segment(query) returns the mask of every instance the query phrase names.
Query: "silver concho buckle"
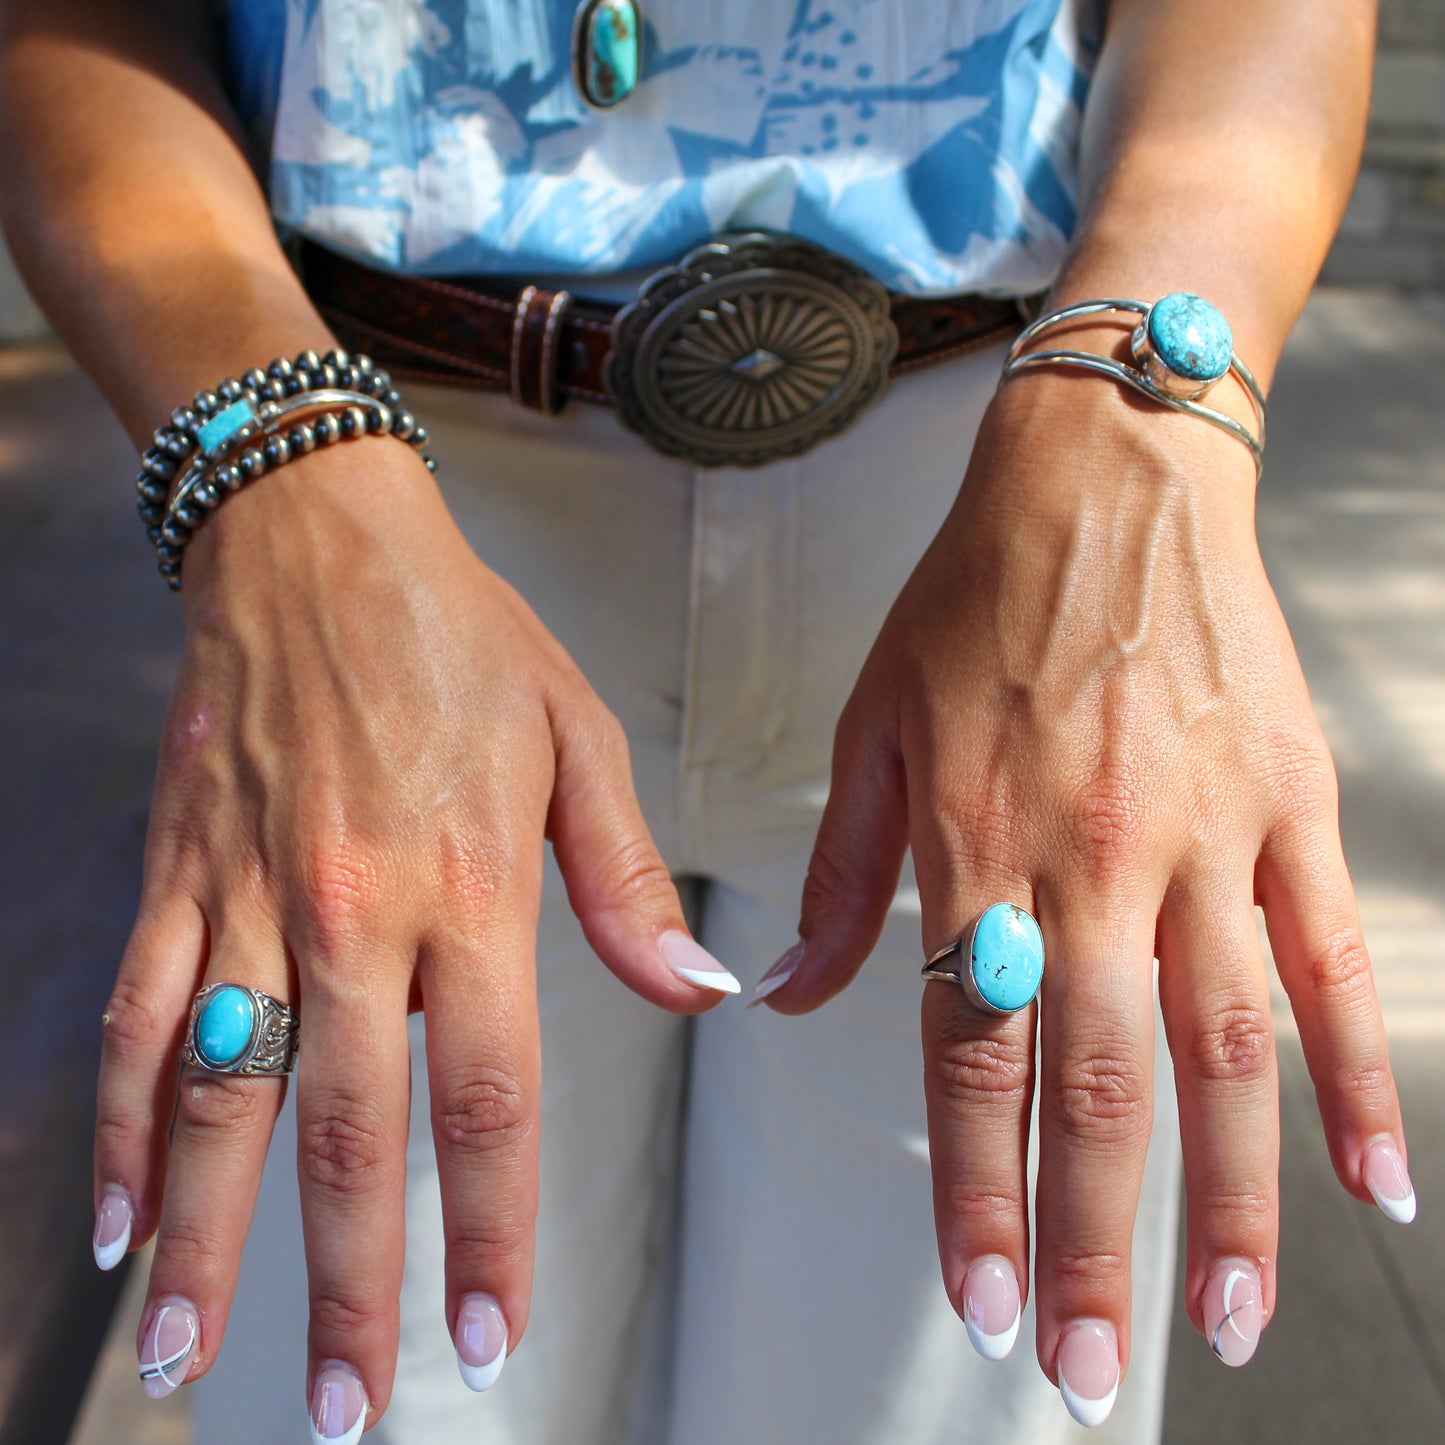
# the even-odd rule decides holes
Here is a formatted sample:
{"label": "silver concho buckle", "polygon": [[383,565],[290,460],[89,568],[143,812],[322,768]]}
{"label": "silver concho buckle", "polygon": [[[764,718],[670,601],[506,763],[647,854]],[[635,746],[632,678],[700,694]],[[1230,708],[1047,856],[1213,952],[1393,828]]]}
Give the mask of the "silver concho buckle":
{"label": "silver concho buckle", "polygon": [[648,278],[635,301],[617,313],[603,376],[620,420],[661,452],[708,466],[752,466],[799,454],[846,427],[884,387],[898,343],[886,289],[852,263],[802,240],[752,232],[723,237],[694,249],[677,264]]}

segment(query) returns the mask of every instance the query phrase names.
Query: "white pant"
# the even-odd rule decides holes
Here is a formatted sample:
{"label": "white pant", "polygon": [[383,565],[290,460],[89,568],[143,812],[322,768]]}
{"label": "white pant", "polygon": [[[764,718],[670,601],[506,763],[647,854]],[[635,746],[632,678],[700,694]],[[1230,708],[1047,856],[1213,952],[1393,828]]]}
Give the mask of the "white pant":
{"label": "white pant", "polygon": [[[442,1237],[419,1018],[413,1021],[414,1088],[400,1363],[390,1411],[368,1439],[410,1445],[1041,1445],[1077,1440],[1152,1445],[1159,1438],[1175,1244],[1178,1144],[1168,1053],[1159,1037],[1155,1131],[1135,1237],[1133,1362],[1109,1423],[1088,1435],[1073,1423],[1034,1359],[1031,1306],[1010,1360],[992,1365],[974,1356],[942,1287],[934,1241],[919,1048],[921,928],[911,870],[906,870],[878,948],[853,986],[813,1016],[790,1019],[728,1001],[699,1021],[679,1020],[633,997],[589,953],[549,859],[537,950],[544,1062],[542,1178],[535,1297],[528,1332],[491,1393],[473,1397],[459,1379],[443,1317]],[[697,470],[654,454],[603,410],[573,403],[559,419],[522,411],[498,395],[412,387],[412,402],[433,432],[442,485],[479,555],[520,589],[627,727],[641,804],[671,869],[697,878],[699,939],[749,984],[795,937],[801,883],[828,785],[832,728],[883,618],[955,494],[1002,356],[996,347],[903,378],[850,429],[803,458],[753,470]],[[207,1445],[304,1440],[305,1288],[294,1175],[294,1115],[288,1106],[278,1129],[222,1360],[196,1388],[197,1440]]]}

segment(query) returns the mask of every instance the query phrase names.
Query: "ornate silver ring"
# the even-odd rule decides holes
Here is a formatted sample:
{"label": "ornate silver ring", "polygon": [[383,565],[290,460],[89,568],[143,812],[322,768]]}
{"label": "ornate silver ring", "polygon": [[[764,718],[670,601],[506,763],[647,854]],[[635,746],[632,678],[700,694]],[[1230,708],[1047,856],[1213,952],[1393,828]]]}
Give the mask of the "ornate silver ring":
{"label": "ornate silver ring", "polygon": [[222,981],[204,988],[193,1001],[184,1050],[185,1062],[210,1071],[249,1075],[286,1075],[292,1071],[298,1047],[299,1021],[293,1010],[261,989]]}
{"label": "ornate silver ring", "polygon": [[604,376],[619,418],[658,450],[706,466],[751,466],[802,453],[845,427],[883,390],[898,341],[886,288],[849,261],[798,239],[750,231],[705,244],[647,280],[635,301],[616,314]]}

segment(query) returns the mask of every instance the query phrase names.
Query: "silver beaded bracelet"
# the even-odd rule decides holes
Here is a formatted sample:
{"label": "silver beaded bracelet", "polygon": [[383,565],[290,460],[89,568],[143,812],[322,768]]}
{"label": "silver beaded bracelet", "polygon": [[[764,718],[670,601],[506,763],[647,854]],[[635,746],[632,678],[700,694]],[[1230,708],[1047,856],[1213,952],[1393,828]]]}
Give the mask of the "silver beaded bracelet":
{"label": "silver beaded bracelet", "polygon": [[[196,395],[191,405],[178,407],[154,434],[153,445],[142,454],[138,484],[140,514],[159,557],[159,570],[172,590],[179,590],[182,553],[191,536],[222,500],[276,467],[336,441],[370,435],[391,435],[421,449],[428,434],[404,405],[387,372],[376,367],[368,356],[333,349],[321,356],[310,350],[254,368]],[[435,471],[435,461],[422,454],[428,469]]]}

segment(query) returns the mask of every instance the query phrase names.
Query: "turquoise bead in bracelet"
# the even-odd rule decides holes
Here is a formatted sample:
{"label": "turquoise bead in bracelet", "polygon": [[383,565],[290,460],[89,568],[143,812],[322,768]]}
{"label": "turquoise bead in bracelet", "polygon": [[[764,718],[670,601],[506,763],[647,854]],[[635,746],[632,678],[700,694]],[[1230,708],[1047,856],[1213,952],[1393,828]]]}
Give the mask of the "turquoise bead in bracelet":
{"label": "turquoise bead in bracelet", "polygon": [[[192,533],[225,497],[271,469],[324,444],[368,434],[390,434],[420,449],[428,439],[427,432],[406,409],[388,374],[363,355],[352,357],[337,348],[321,356],[310,349],[222,381],[214,390],[197,393],[192,406],[178,407],[154,435],[154,445],[146,450],[137,482],[140,515],[159,556],[160,570],[172,590],[179,590],[181,554]],[[429,470],[435,470],[434,460],[422,455]]]}

